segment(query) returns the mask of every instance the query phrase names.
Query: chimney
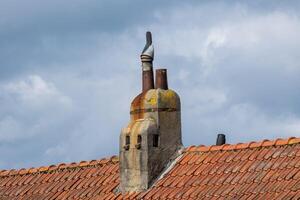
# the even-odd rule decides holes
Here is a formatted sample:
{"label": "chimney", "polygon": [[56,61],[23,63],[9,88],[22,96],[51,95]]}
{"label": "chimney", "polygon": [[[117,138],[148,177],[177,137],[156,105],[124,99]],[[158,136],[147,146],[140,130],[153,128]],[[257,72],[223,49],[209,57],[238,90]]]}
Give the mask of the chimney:
{"label": "chimney", "polygon": [[153,71],[152,64],[154,52],[152,44],[151,33],[147,32],[146,36],[147,42],[141,56],[142,61],[143,81],[143,91],[135,97],[131,104],[130,113],[130,121],[127,126],[122,129],[120,136],[119,156],[120,160],[120,189],[122,193],[147,190],[163,172],[166,166],[179,155],[178,151],[182,148],[181,129],[180,99],[176,92],[168,88],[167,79],[167,69],[160,69],[156,71],[156,86],[154,90],[153,77]]}

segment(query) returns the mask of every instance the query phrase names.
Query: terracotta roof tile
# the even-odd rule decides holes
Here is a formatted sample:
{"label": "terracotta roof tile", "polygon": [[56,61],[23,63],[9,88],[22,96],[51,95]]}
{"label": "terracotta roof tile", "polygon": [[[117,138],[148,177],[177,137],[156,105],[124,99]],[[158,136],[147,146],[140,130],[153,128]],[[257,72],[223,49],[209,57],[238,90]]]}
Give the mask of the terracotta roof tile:
{"label": "terracotta roof tile", "polygon": [[298,138],[292,137],[288,139],[288,144],[295,144],[300,143],[300,138]]}
{"label": "terracotta roof tile", "polygon": [[152,188],[144,192],[126,194],[114,193],[119,184],[118,156],[100,160],[84,161],[79,163],[61,164],[36,168],[13,170],[0,170],[0,199],[105,199],[208,199],[269,199],[300,198],[300,138],[287,138],[289,139],[265,140],[257,142],[241,143],[233,145],[227,144],[219,146],[192,146],[185,149],[182,156],[168,173],[154,184]]}

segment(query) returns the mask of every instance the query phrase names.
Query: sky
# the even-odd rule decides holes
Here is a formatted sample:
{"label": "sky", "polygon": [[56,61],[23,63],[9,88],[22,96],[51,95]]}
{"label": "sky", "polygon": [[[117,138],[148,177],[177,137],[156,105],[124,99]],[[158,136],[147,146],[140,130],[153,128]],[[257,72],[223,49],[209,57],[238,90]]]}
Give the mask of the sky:
{"label": "sky", "polygon": [[125,0],[119,1],[97,0],[53,0],[49,1],[29,0],[25,1],[9,0],[0,0],[0,169],[24,168],[86,160],[98,159],[118,154],[120,129],[128,124],[130,102],[141,90],[141,65],[139,57],[145,43],[145,31],[152,31],[155,53],[154,68],[168,68],[169,87],[176,91],[181,97],[182,115],[182,133],[184,145],[214,145],[218,133],[226,134],[227,143],[249,142],[265,139],[287,138],[293,136],[300,138],[300,4],[296,1],[151,1]]}

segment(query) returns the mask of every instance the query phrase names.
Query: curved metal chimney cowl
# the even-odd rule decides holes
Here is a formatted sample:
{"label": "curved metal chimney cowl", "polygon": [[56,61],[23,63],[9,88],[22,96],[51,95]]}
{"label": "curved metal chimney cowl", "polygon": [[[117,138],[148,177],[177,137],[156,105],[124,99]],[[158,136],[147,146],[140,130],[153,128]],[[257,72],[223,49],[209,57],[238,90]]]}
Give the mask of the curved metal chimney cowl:
{"label": "curved metal chimney cowl", "polygon": [[141,57],[142,67],[142,91],[145,92],[151,89],[154,89],[153,67],[154,52],[154,48],[152,44],[152,37],[151,32],[148,31],[146,34],[146,44],[144,48],[140,57]]}

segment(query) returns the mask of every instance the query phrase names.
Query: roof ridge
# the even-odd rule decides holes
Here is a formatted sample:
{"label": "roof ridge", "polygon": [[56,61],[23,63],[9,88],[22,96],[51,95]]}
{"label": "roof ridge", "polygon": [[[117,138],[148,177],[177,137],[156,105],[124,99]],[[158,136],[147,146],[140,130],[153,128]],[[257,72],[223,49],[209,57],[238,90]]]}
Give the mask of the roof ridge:
{"label": "roof ridge", "polygon": [[[279,138],[274,140],[267,140],[267,139],[259,141],[252,141],[247,143],[243,143],[218,145],[199,145],[197,146],[193,145],[188,147],[184,149],[184,152],[203,152],[218,151],[237,150],[241,149],[254,148],[274,146],[291,145],[300,143],[300,138],[294,137],[290,137],[286,139]],[[108,163],[117,163],[119,160],[118,156],[112,156],[110,157],[104,158],[97,160],[84,161],[68,163],[61,163],[54,165],[37,167],[16,169],[4,170],[0,170],[0,177],[19,175],[31,174],[43,172],[50,172],[58,170],[87,167],[91,166],[100,165],[104,165]]]}
{"label": "roof ridge", "polygon": [[274,140],[270,140],[266,139],[259,141],[253,141],[246,143],[229,144],[217,145],[212,145],[208,146],[204,145],[199,145],[197,146],[193,145],[188,147],[183,151],[188,152],[201,152],[218,151],[235,150],[253,148],[276,146],[289,145],[296,144],[300,143],[300,138],[294,137],[290,137],[286,139],[278,138]]}
{"label": "roof ridge", "polygon": [[37,167],[16,169],[4,170],[0,170],[0,178],[2,177],[18,175],[32,174],[36,173],[45,172],[50,172],[59,170],[76,168],[80,167],[80,168],[99,165],[104,165],[110,163],[117,163],[119,160],[118,156],[113,156],[104,158],[97,160],[84,161],[68,163],[61,163],[54,165]]}

